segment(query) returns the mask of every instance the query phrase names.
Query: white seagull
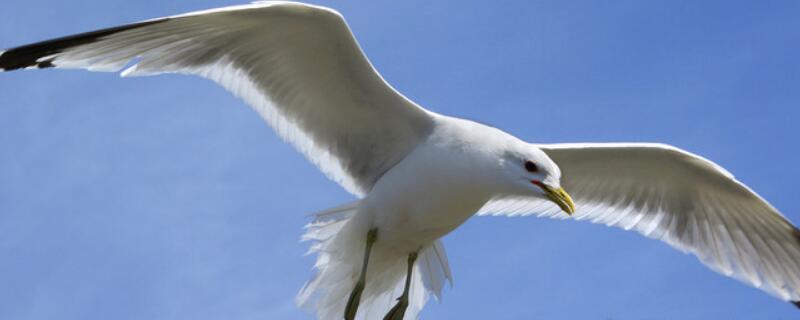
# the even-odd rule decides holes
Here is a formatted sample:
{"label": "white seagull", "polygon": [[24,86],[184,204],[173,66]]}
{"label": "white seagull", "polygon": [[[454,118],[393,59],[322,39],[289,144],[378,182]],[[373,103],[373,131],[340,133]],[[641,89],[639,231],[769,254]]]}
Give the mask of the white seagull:
{"label": "white seagull", "polygon": [[173,73],[198,75],[219,83],[252,106],[277,133],[359,200],[318,213],[303,238],[313,242],[312,251],[317,253],[316,273],[297,296],[297,304],[313,307],[319,319],[415,319],[431,293],[439,298],[444,283],[452,279],[441,238],[475,215],[526,215],[583,220],[634,230],[696,256],[708,267],[797,305],[800,298],[800,232],[780,212],[714,162],[664,144],[530,144],[495,128],[426,110],[393,89],[368,62],[340,13],[327,8],[291,2],[259,2],[251,4],[189,13],[80,34],[10,49],[0,53],[0,71],[45,68],[78,68],[96,71],[122,72],[123,77]]}

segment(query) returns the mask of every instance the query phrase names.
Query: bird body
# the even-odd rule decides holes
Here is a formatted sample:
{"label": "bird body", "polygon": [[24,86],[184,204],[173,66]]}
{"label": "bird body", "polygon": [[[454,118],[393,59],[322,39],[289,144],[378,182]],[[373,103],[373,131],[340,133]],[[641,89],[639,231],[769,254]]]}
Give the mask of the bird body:
{"label": "bird body", "polygon": [[375,225],[382,231],[381,236],[391,243],[402,243],[403,239],[413,240],[406,249],[424,246],[452,231],[473,215],[493,197],[503,191],[503,185],[499,179],[502,166],[497,156],[498,146],[511,144],[528,145],[497,129],[465,120],[436,115],[432,133],[393,168],[383,175],[363,201],[364,212],[374,217]]}
{"label": "bird body", "polygon": [[441,239],[474,215],[527,215],[584,220],[635,231],[697,256],[705,265],[786,301],[800,301],[800,232],[779,211],[715,163],[670,145],[633,143],[531,144],[490,126],[427,111],[392,88],[368,62],[341,15],[330,9],[292,2],[261,2],[252,4],[204,11],[156,19],[27,45],[0,52],[0,71],[40,68],[80,68],[95,71],[122,71],[123,77],[175,73],[195,75],[215,81],[248,103],[280,136],[293,145],[332,180],[357,197],[356,201],[315,214],[303,238],[312,242],[311,251],[317,254],[316,273],[297,296],[297,303],[314,309],[320,319],[415,318],[431,294],[440,298],[444,283],[453,279]]}
{"label": "bird body", "polygon": [[[443,247],[438,240],[462,224],[493,198],[500,195],[525,193],[526,189],[505,183],[507,164],[503,160],[502,153],[517,149],[521,153],[530,152],[534,147],[498,129],[467,120],[429,113],[434,123],[430,133],[401,161],[383,175],[365,197],[353,205],[346,206],[353,214],[338,222],[344,225],[335,232],[336,236],[320,250],[324,252],[332,251],[337,253],[324,256],[324,260],[340,258],[331,265],[340,265],[337,271],[349,270],[343,278],[323,267],[313,283],[300,294],[299,304],[306,304],[309,297],[320,292],[334,292],[325,296],[319,304],[337,306],[321,313],[339,315],[346,295],[340,293],[354,286],[363,256],[359,249],[363,244],[363,237],[369,230],[376,229],[378,239],[371,251],[370,264],[367,274],[367,292],[392,292],[398,290],[404,272],[403,263],[409,252],[422,252],[425,267],[420,268],[420,277],[412,287],[412,294],[417,296],[417,306],[423,305],[429,291],[439,296],[444,283],[451,279],[447,258]],[[366,314],[376,313],[375,317],[385,310],[395,297],[389,295],[387,300],[367,304]],[[316,239],[314,234],[307,238]],[[526,180],[522,185],[530,184]]]}

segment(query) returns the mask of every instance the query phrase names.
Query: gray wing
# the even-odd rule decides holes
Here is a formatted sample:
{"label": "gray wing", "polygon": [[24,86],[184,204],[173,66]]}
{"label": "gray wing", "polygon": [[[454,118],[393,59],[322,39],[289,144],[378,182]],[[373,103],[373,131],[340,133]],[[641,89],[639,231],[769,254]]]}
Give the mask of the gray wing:
{"label": "gray wing", "polygon": [[[577,207],[575,218],[636,231],[648,237],[661,240],[682,251],[694,254],[711,269],[750,284],[786,301],[800,301],[800,231],[767,202],[733,177],[730,173],[710,161],[671,146],[656,144],[554,144],[540,146],[562,170],[562,186],[574,197]],[[567,217],[555,206],[548,202],[529,199],[506,199],[494,199],[479,214],[519,215],[535,215],[560,218]]]}
{"label": "gray wing", "polygon": [[260,2],[157,19],[51,40],[7,50],[0,53],[0,72],[24,68],[77,68],[99,71],[117,72],[134,63],[122,72],[123,76],[175,73],[198,75],[213,80],[243,99],[259,113],[280,136],[291,143],[328,176],[353,194],[362,195],[369,191],[378,178],[407,154],[430,131],[431,121],[429,113],[397,92],[381,78],[363,54],[342,17],[333,10],[304,4],[280,2]]}

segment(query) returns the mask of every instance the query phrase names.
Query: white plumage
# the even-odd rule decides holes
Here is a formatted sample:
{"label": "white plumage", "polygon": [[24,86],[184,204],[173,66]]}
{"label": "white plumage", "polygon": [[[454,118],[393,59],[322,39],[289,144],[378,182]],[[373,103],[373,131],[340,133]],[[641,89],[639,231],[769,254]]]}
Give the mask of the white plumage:
{"label": "white plumage", "polygon": [[[365,236],[370,229],[379,231],[365,275],[367,280],[358,315],[362,319],[381,318],[403,292],[406,256],[419,252],[410,283],[409,307],[405,318],[416,318],[431,293],[440,298],[444,283],[453,279],[440,238],[475,214],[533,215],[564,218],[576,208],[575,218],[636,231],[696,255],[712,269],[750,284],[786,301],[800,301],[800,232],[773,207],[723,169],[709,161],[670,146],[651,144],[577,144],[531,145],[492,127],[427,111],[398,93],[381,78],[361,52],[343,18],[333,10],[304,4],[284,2],[261,2],[252,4],[190,13],[18,47],[0,53],[0,70],[55,67],[115,72],[128,76],[180,73],[202,76],[218,83],[250,104],[282,138],[291,143],[330,178],[358,197],[358,201],[316,214],[305,235],[317,257],[317,273],[298,294],[297,303],[313,309],[321,320],[341,318],[349,295],[361,271]],[[564,188],[575,196],[575,207]]]}
{"label": "white plumage", "polygon": [[[578,210],[574,218],[636,231],[650,238],[661,240],[682,251],[694,254],[705,264],[716,271],[757,287],[783,300],[794,301],[800,300],[800,249],[797,229],[773,207],[754,192],[736,180],[728,171],[703,158],[667,145],[634,143],[609,143],[605,144],[556,144],[539,146],[563,169],[562,185],[575,197]],[[511,215],[534,215],[559,218],[566,218],[553,203],[534,199],[511,199],[491,201],[478,214]]]}

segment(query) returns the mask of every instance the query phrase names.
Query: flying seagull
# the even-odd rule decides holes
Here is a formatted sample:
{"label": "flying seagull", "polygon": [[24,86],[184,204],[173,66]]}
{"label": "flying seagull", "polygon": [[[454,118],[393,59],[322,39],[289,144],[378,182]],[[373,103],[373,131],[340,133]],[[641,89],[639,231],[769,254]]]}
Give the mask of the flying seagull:
{"label": "flying seagull", "polygon": [[439,298],[444,284],[453,279],[440,238],[474,215],[526,215],[583,220],[634,230],[694,255],[714,270],[754,286],[778,298],[798,304],[800,297],[800,231],[773,207],[716,163],[664,144],[531,144],[491,127],[425,110],[390,87],[366,59],[341,15],[328,8],[288,2],[261,2],[149,20],[18,47],[0,52],[1,71],[42,68],[74,68],[121,73],[126,76],[178,73],[198,75],[219,83],[252,106],[282,138],[290,142],[327,176],[360,199],[316,214],[304,237],[317,255],[316,273],[297,296],[298,304],[315,308],[319,319],[415,319],[431,294]]}

